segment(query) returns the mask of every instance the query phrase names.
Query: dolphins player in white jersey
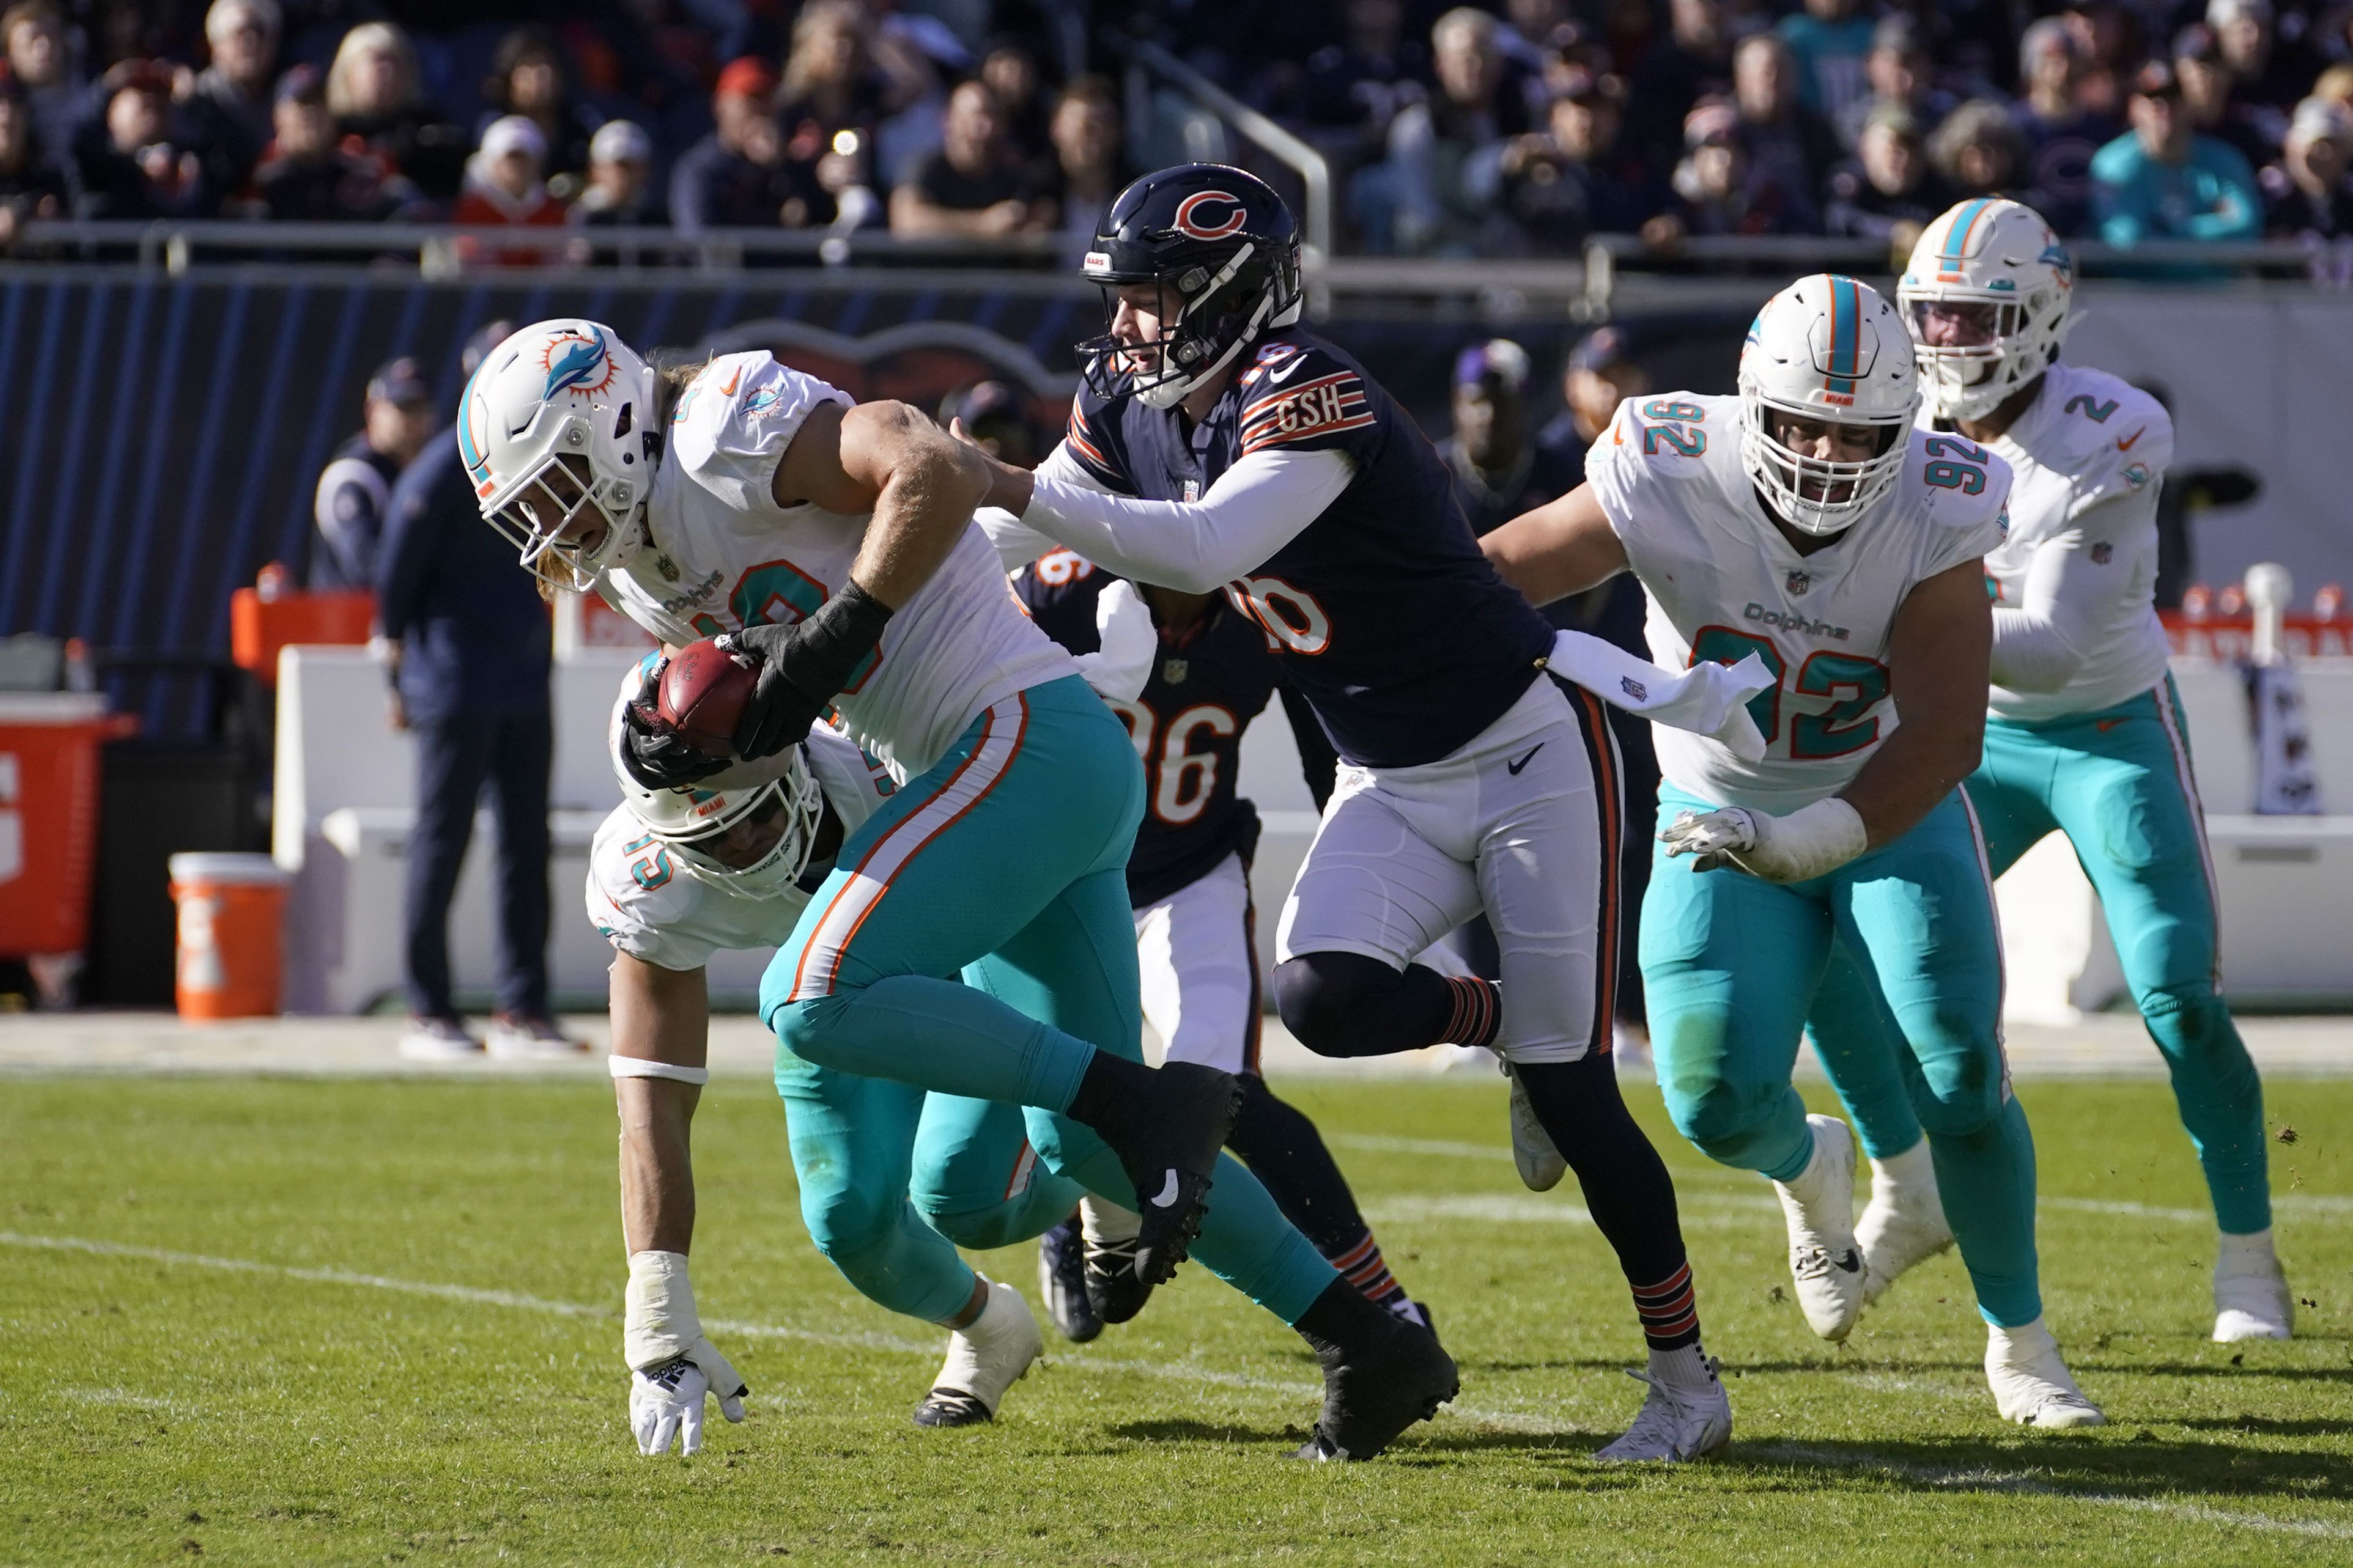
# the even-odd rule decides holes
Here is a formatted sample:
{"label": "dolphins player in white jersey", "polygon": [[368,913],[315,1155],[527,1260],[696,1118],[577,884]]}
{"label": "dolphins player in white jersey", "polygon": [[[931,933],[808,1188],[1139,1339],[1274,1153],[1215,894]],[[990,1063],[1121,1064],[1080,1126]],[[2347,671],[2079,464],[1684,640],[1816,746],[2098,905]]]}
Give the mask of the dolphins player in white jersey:
{"label": "dolphins player in white jersey", "polygon": [[[1143,1065],[1137,970],[1124,868],[1143,806],[1141,771],[1124,727],[1013,601],[994,550],[970,520],[991,480],[985,461],[904,404],[863,404],[760,353],[734,353],[662,379],[602,323],[564,319],[524,328],[486,356],[463,395],[457,437],[485,518],[518,545],[522,563],[553,585],[594,590],[672,647],[722,634],[760,667],[733,741],[733,761],[756,761],[800,742],[829,708],[851,742],[886,763],[902,785],[848,840],[763,984],[762,1017],[779,1036],[780,1080],[800,1065],[1031,1108],[1029,1139],[1049,1168],[1141,1215],[1134,1273],[1145,1286],[1166,1280],[1197,1238],[1203,1263],[1303,1333],[1326,1373],[1325,1409],[1303,1455],[1366,1458],[1456,1391],[1455,1368],[1430,1335],[1373,1305],[1345,1282],[1223,1146],[1240,1089],[1232,1076],[1198,1064]],[[691,784],[723,768],[660,721],[650,681],[626,714],[623,765],[649,789]],[[653,1295],[684,1289],[683,1258],[652,1247],[631,1257]],[[944,1320],[959,1303],[927,1299],[918,1315]],[[886,1122],[854,1132],[879,1142],[904,1137]]]}
{"label": "dolphins player in white jersey", "polygon": [[[1959,784],[1979,760],[1990,629],[1980,561],[2000,543],[2010,476],[2001,460],[1966,438],[1912,433],[1919,395],[1908,336],[1892,306],[1853,279],[1815,275],[1776,294],[1749,330],[1734,398],[1676,394],[1627,402],[1588,457],[1587,485],[1482,541],[1507,579],[1542,604],[1632,569],[1651,595],[1648,634],[1655,658],[1670,666],[1758,655],[1780,678],[1752,707],[1769,749],[1752,763],[1707,738],[1662,728],[1661,855],[1644,903],[1641,944],[1659,1080],[1676,1126],[1711,1158],[1771,1177],[1786,1212],[1799,1301],[1818,1334],[1842,1341],[1862,1311],[1864,1278],[1852,1211],[1853,1142],[1844,1121],[1807,1114],[1789,1080],[1802,1030],[1883,1040],[1889,1016],[1902,1049],[1896,1066],[1927,1140],[1989,1334],[1988,1378],[2005,1418],[2039,1426],[2094,1425],[2105,1418],[2074,1384],[2043,1321],[2035,1248],[2033,1148],[2001,1054],[2000,943],[1984,849]],[[1853,955],[1854,987],[1820,988],[1833,946]]]}
{"label": "dolphins player in white jersey", "polygon": [[[2061,360],[2073,300],[2071,258],[2038,213],[2013,201],[1977,199],[1958,204],[1926,229],[1897,287],[1926,386],[1924,429],[1949,430],[1995,451],[2012,468],[2010,535],[1984,563],[1994,602],[1990,704],[1983,762],[1967,783],[1997,877],[2049,832],[2063,832],[2098,893],[2135,1002],[2168,1067],[2180,1118],[2200,1159],[2221,1235],[2212,1286],[2216,1342],[2290,1337],[2294,1300],[2274,1247],[2261,1079],[2220,993],[2213,876],[2166,637],[2154,609],[2158,495],[2174,447],[2170,418],[2156,399],[2116,376]],[[1826,1052],[1825,1062],[1882,1175],[1919,1153],[1920,1130],[1883,1049]],[[1935,1188],[1894,1183],[1888,1257],[1870,1256],[1873,1296],[1942,1232]]]}

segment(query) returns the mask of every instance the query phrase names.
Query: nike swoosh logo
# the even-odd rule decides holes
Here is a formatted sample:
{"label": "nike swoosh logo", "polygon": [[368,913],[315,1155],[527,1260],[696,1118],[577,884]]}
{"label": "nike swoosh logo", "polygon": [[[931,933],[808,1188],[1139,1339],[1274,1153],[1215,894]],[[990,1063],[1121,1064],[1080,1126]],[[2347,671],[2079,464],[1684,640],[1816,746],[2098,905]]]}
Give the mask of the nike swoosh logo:
{"label": "nike swoosh logo", "polygon": [[2119,453],[2129,451],[2137,442],[2146,432],[2146,427],[2136,431],[2129,438],[2120,438],[2116,445]]}
{"label": "nike swoosh logo", "polygon": [[1266,381],[1271,384],[1279,384],[1293,375],[1304,361],[1304,354],[1293,354],[1285,359],[1280,371],[1261,366]]}
{"label": "nike swoosh logo", "polygon": [[1150,1200],[1153,1207],[1166,1209],[1175,1205],[1179,1197],[1179,1179],[1176,1172],[1171,1167],[1166,1173],[1166,1183],[1161,1192]]}
{"label": "nike swoosh logo", "polygon": [[1517,776],[1538,752],[1542,750],[1545,742],[1540,742],[1526,753],[1515,761],[1507,762],[1507,772],[1514,776]]}
{"label": "nike swoosh logo", "polygon": [[723,396],[733,396],[736,391],[742,375],[742,367],[739,365],[734,369],[726,384],[720,388]]}
{"label": "nike swoosh logo", "polygon": [[2122,724],[2126,720],[2122,717],[2095,720],[2095,731],[2105,732]]}

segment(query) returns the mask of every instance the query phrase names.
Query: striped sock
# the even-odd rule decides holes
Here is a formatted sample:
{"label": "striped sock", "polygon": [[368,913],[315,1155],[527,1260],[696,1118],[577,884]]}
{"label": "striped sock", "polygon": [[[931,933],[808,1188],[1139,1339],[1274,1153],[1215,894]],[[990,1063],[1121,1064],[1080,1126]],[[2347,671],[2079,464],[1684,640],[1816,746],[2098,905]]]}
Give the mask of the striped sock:
{"label": "striped sock", "polygon": [[1368,1228],[1350,1246],[1325,1253],[1328,1261],[1338,1273],[1373,1303],[1385,1306],[1404,1295],[1403,1289],[1388,1268],[1381,1250]]}
{"label": "striped sock", "polygon": [[1698,1343],[1700,1328],[1690,1269],[1687,1261],[1657,1285],[1632,1287],[1632,1295],[1646,1339],[1652,1350],[1670,1350]]}
{"label": "striped sock", "polygon": [[1452,1007],[1441,1042],[1468,1047],[1491,1046],[1501,1026],[1500,986],[1494,982],[1476,977],[1458,976],[1446,979],[1452,996]]}

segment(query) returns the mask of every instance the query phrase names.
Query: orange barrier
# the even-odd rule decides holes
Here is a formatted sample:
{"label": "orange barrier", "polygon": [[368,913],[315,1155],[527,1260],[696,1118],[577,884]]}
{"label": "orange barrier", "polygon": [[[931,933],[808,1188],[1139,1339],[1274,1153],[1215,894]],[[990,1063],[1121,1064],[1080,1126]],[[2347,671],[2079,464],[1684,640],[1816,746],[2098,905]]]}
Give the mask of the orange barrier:
{"label": "orange barrier", "polygon": [[373,595],[365,591],[301,592],[284,586],[285,569],[275,562],[261,570],[255,587],[236,590],[231,598],[232,657],[236,664],[248,671],[264,686],[274,686],[279,652],[287,644],[363,646],[369,640],[375,607]]}
{"label": "orange barrier", "polygon": [[171,889],[178,910],[175,1001],[181,1018],[200,1021],[276,1015],[280,1011],[283,914],[289,877],[266,854],[191,853],[170,856]]}

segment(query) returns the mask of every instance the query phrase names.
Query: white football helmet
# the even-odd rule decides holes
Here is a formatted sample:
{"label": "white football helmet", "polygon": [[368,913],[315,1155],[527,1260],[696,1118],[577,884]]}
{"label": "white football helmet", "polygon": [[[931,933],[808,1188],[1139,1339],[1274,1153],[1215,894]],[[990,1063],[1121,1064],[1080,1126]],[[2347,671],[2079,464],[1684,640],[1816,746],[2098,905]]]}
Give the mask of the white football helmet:
{"label": "white football helmet", "polygon": [[[481,360],[462,395],[456,437],[483,516],[519,550],[522,565],[554,587],[586,592],[603,571],[625,564],[643,541],[642,509],[650,489],[658,447],[649,439],[655,404],[655,373],[607,327],[584,319],[557,319],[538,322],[512,334]],[[577,526],[593,514],[602,531]]]}
{"label": "white football helmet", "polygon": [[[720,773],[691,785],[651,790],[638,783],[623,763],[625,710],[649,677],[658,674],[661,661],[651,654],[626,675],[608,721],[608,754],[629,811],[649,835],[676,849],[690,873],[732,880],[739,890],[778,891],[797,881],[807,867],[824,810],[821,789],[805,762],[805,747],[795,745],[771,757],[733,763]],[[774,844],[752,864],[734,866],[709,853],[709,842],[750,820],[780,811],[785,819]]]}
{"label": "white football helmet", "polygon": [[1898,284],[1898,294],[1934,415],[1945,419],[1981,418],[2048,368],[2059,356],[2069,324],[2073,275],[2072,259],[2045,220],[2034,210],[2012,200],[1978,198],[1960,203],[1936,218],[1924,232]]}
{"label": "white football helmet", "polygon": [[[1824,274],[1801,279],[1770,299],[1752,324],[1739,361],[1738,389],[1744,405],[1741,457],[1745,469],[1785,521],[1804,532],[1824,536],[1847,529],[1894,486],[1902,470],[1919,397],[1917,373],[1896,312],[1876,290],[1851,278]],[[1778,438],[1771,421],[1776,411],[1809,419],[1871,427],[1882,433],[1880,451],[1867,459],[1846,462],[1802,456]]]}

